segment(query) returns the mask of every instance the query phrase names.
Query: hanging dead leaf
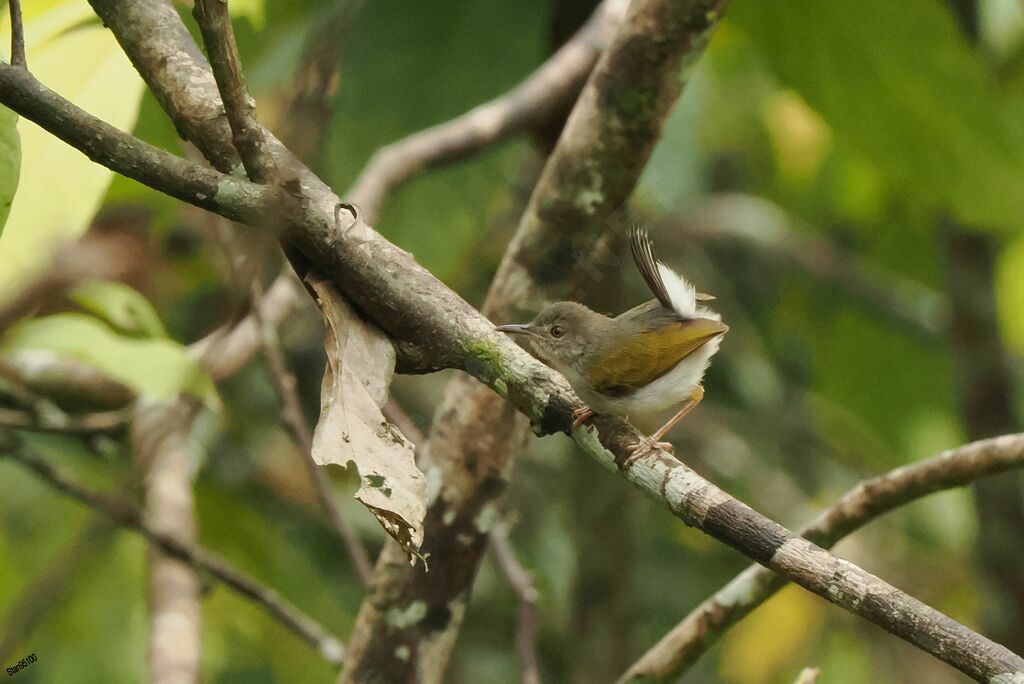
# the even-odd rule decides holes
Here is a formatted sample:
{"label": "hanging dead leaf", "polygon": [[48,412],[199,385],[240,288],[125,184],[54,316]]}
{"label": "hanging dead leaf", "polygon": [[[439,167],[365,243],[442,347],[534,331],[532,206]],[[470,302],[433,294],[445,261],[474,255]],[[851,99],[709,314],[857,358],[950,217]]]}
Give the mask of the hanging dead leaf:
{"label": "hanging dead leaf", "polygon": [[422,525],[426,510],[426,489],[424,476],[415,464],[413,444],[383,417],[381,409],[386,400],[395,365],[395,351],[388,338],[374,326],[362,320],[329,282],[311,271],[305,279],[317,296],[317,302],[327,322],[326,349],[328,361],[322,385],[321,414],[314,433],[312,452],[315,462],[321,465],[336,464],[347,467],[350,462],[355,464],[362,484],[354,496],[373,513],[387,532],[409,552],[415,563],[423,535]]}

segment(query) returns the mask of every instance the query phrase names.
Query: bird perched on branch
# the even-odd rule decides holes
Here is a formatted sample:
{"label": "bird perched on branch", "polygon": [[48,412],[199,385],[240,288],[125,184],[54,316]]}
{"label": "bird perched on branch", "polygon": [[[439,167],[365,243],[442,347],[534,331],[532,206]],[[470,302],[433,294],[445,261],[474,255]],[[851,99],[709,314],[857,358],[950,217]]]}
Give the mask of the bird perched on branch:
{"label": "bird perched on branch", "polygon": [[635,445],[626,466],[656,447],[671,450],[671,445],[660,441],[673,426],[697,406],[704,394],[701,380],[728,327],[721,320],[721,316],[704,305],[714,297],[697,292],[690,283],[654,258],[650,239],[645,231],[635,226],[630,233],[630,244],[636,265],[655,298],[612,319],[576,302],[558,302],[548,305],[530,324],[507,324],[496,327],[503,332],[527,335],[538,358],[564,375],[586,406],[574,412],[573,431],[598,412],[626,417],[655,415],[680,404],[680,410],[652,435]]}

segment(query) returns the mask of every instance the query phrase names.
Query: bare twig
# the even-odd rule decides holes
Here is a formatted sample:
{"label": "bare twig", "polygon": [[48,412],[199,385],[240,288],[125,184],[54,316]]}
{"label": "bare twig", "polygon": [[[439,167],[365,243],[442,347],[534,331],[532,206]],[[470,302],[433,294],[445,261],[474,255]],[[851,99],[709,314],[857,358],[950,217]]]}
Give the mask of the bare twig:
{"label": "bare twig", "polygon": [[23,22],[23,18],[19,0],[9,0],[9,4],[12,34],[11,39],[11,64],[16,67],[27,68],[25,49],[25,45]]}
{"label": "bare twig", "polygon": [[274,175],[276,170],[262,127],[255,119],[255,103],[247,91],[238,55],[236,43],[230,19],[227,0],[196,0],[193,13],[200,28],[231,130],[233,143],[251,180],[258,183],[268,183]]}
{"label": "bare twig", "polygon": [[376,151],[346,196],[359,206],[366,222],[374,223],[386,196],[396,187],[423,169],[464,158],[509,135],[534,128],[571,103],[577,96],[591,70],[621,21],[628,3],[624,0],[605,0],[584,26],[549,59],[514,89],[447,122],[421,131],[386,146]]}
{"label": "bare twig", "polygon": [[[144,516],[148,525],[187,548],[196,545],[197,533],[194,515],[191,472],[194,458],[188,443],[188,431],[198,411],[197,403],[182,399],[153,405],[137,405],[132,423],[131,440],[137,468],[143,479]],[[184,684],[200,681],[202,582],[194,565],[159,547],[150,547],[148,572],[150,625],[148,666],[151,680],[156,684]]]}
{"label": "bare twig", "polygon": [[[547,162],[489,292],[497,301],[515,303],[516,310],[534,312],[547,297],[560,295],[555,285],[567,290],[587,274],[573,272],[587,267],[579,254],[590,254],[607,233],[614,216],[631,195],[661,133],[664,122],[693,72],[688,68],[699,59],[726,5],[726,0],[687,0],[679,2],[656,2],[651,0],[633,2],[622,26],[596,66],[571,113],[557,145]],[[484,314],[506,314],[485,307]]]}
{"label": "bare twig", "polygon": [[215,554],[194,543],[183,543],[173,536],[157,529],[144,519],[140,511],[133,506],[115,500],[103,493],[89,489],[69,478],[42,458],[19,445],[4,444],[0,449],[0,456],[6,456],[33,472],[59,492],[77,500],[87,506],[104,514],[119,526],[133,530],[164,551],[212,575],[242,595],[251,599],[271,616],[319,651],[328,662],[336,665],[341,662],[344,652],[343,644],[313,619],[278,595],[275,591],[249,577]]}
{"label": "bare twig", "polygon": [[283,197],[276,189],[257,185],[185,160],[127,134],[92,116],[40,83],[27,70],[0,63],[0,102],[86,154],[93,160],[126,176],[193,205],[214,211],[228,218],[256,225],[266,225],[271,208],[280,207]]}
{"label": "bare twig", "polygon": [[33,122],[84,153],[93,161],[189,204],[216,212],[231,219],[261,225],[267,220],[267,207],[278,206],[282,197],[275,189],[255,184],[182,159],[126,133],[88,114],[38,81],[26,70],[0,63],[0,99],[9,109]]}
{"label": "bare twig", "polygon": [[[251,313],[241,320],[224,326],[188,346],[190,355],[197,359],[214,380],[222,380],[234,374],[261,350],[261,333],[255,317]],[[289,270],[277,277],[259,303],[261,315],[265,324],[276,328],[284,318],[304,301],[304,297]]]}
{"label": "bare twig", "polygon": [[[323,273],[345,274],[334,282],[363,314],[387,332],[402,351],[406,369],[462,368],[500,393],[536,423],[537,432],[570,431],[572,411],[580,405],[557,374],[537,363],[494,329],[484,318],[405,254],[355,217],[339,232],[331,214],[339,199],[308,170],[297,168],[306,201],[289,209],[290,239]],[[750,509],[666,454],[654,451],[621,472],[623,477],[669,508],[679,518],[842,607],[902,637],[980,681],[1024,675],[1024,660],[850,563],[838,559]],[[176,112],[219,99],[204,83],[204,69],[193,57],[186,32],[177,31],[173,11],[158,14],[167,26],[152,21],[166,4],[153,0],[125,3],[108,0],[90,0],[138,65],[164,54],[177,65],[187,64],[194,78],[178,90],[159,63],[144,76],[161,90],[157,99],[178,100]],[[87,119],[81,135],[70,130],[77,122],[75,109],[46,96],[60,111],[37,112],[46,125],[89,149],[99,148],[106,162],[135,174],[129,162],[137,156],[135,147],[109,146],[113,134]],[[572,434],[586,453],[610,469],[618,470],[640,435],[615,417],[604,417]],[[219,179],[215,195],[190,199],[260,226],[265,219],[267,189],[207,175],[199,186],[210,192],[205,180]],[[35,88],[19,89],[23,83],[0,67],[0,102],[7,104],[40,94]],[[451,596],[444,587],[432,582],[428,590],[440,590],[442,605],[428,607],[428,615],[453,617],[447,606]],[[717,19],[716,4],[694,11],[704,23]],[[268,137],[273,153],[286,159],[292,156]],[[165,166],[154,177],[155,183],[175,174]],[[461,599],[451,605],[460,611],[449,623],[458,626],[462,606]],[[134,23],[121,21],[120,12],[134,12]],[[148,149],[139,161],[155,161]],[[616,195],[621,184],[606,179]],[[634,76],[649,76],[646,69],[638,69]],[[414,651],[420,658],[438,654],[432,653]],[[442,668],[450,643],[439,658]],[[379,658],[395,658],[393,649]],[[453,641],[448,631],[439,641]],[[70,115],[59,124],[57,114]],[[195,124],[200,132],[210,125]]]}
{"label": "bare twig", "polygon": [[[859,484],[848,492],[835,504],[798,532],[801,536],[827,547],[881,515],[934,492],[967,485],[985,477],[1024,466],[1024,433],[975,442],[910,465],[904,466]],[[674,681],[732,626],[786,585],[787,580],[757,565],[749,567],[699,606],[629,668],[619,681]]]}
{"label": "bare twig", "polygon": [[297,390],[297,380],[286,364],[281,350],[276,328],[263,320],[258,303],[264,299],[258,280],[252,281],[253,314],[261,331],[262,346],[275,387],[282,403],[282,421],[291,435],[301,453],[300,457],[308,473],[320,503],[331,524],[341,539],[352,562],[363,589],[368,587],[372,571],[372,563],[365,547],[355,532],[341,514],[333,500],[330,483],[324,471],[312,458],[312,447],[313,431],[305,417]]}
{"label": "bare twig", "polygon": [[539,596],[528,571],[522,566],[510,542],[508,525],[502,522],[491,531],[490,545],[492,556],[506,582],[516,595],[518,606],[518,617],[515,642],[521,669],[521,680],[523,684],[539,684],[541,680],[536,648],[538,621],[536,606]]}
{"label": "bare twig", "polygon": [[[550,285],[571,280],[565,265],[578,260],[572,245],[605,232],[607,220],[629,196],[659,135],[670,108],[682,90],[679,74],[681,62],[700,53],[721,1],[668,2],[649,0],[632,4],[628,15],[592,73],[541,176],[485,302],[484,315],[504,319]],[[487,546],[487,527],[476,522],[495,506],[510,470],[518,432],[511,408],[477,384],[458,377],[447,386],[425,449],[427,477],[445,483],[426,513],[423,552],[431,554],[430,573],[401,562],[401,551],[393,544],[386,545],[377,569],[373,590],[363,603],[350,643],[349,657],[339,681],[345,682],[376,678],[440,680],[459,629],[472,581]],[[426,603],[427,617],[396,628],[387,615]],[[440,631],[434,626],[433,614],[451,615]],[[410,658],[398,658],[399,646],[415,645]],[[553,252],[564,259],[555,264],[549,257]]]}
{"label": "bare twig", "polygon": [[49,413],[35,414],[25,411],[0,408],[0,427],[23,429],[41,432],[48,432],[66,434],[84,434],[118,432],[126,428],[130,420],[131,410],[119,410],[70,415]]}

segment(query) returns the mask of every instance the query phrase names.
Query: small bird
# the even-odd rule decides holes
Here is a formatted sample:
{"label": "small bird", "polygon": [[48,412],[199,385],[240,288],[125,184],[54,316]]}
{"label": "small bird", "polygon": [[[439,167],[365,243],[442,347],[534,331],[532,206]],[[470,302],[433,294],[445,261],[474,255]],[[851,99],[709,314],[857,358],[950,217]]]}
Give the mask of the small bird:
{"label": "small bird", "polygon": [[630,233],[631,249],[636,265],[655,298],[614,318],[596,312],[579,303],[567,301],[549,304],[530,324],[509,324],[497,326],[498,331],[527,335],[538,358],[564,375],[586,406],[573,412],[573,431],[598,412],[626,417],[652,415],[683,403],[681,409],[651,436],[633,446],[627,466],[656,446],[671,451],[671,445],[659,440],[680,420],[694,409],[704,396],[701,380],[727,329],[720,316],[703,304],[715,298],[696,291],[690,283],[654,258],[651,241],[645,231],[635,226]]}

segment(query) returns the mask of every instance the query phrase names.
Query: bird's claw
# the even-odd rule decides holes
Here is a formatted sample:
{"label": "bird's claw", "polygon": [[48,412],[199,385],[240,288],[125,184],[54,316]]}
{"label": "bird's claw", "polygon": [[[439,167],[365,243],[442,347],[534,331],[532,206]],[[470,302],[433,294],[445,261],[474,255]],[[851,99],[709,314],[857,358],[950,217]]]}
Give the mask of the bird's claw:
{"label": "bird's claw", "polygon": [[572,416],[573,420],[572,425],[572,432],[577,429],[593,416],[597,414],[590,408],[585,406],[572,411]]}
{"label": "bird's claw", "polygon": [[658,441],[653,437],[647,437],[629,448],[631,455],[627,458],[622,467],[624,469],[632,465],[635,461],[651,452],[654,449],[659,449],[667,451],[669,453],[674,453],[673,447],[671,443]]}

